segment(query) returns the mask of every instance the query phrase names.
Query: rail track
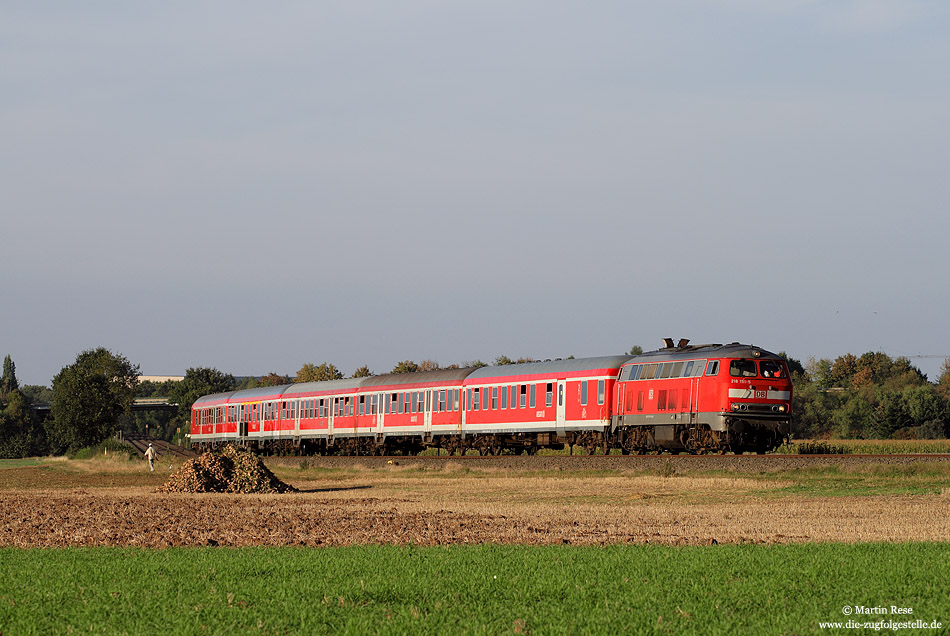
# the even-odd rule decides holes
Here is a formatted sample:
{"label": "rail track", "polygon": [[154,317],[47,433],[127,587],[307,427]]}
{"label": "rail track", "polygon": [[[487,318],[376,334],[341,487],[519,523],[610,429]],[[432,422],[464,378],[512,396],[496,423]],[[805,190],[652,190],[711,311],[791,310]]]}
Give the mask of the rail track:
{"label": "rail track", "polygon": [[918,462],[950,462],[950,454],[816,455],[749,454],[745,455],[599,455],[585,456],[548,455],[474,456],[343,456],[269,457],[266,461],[292,466],[302,465],[331,468],[372,468],[411,467],[428,470],[450,469],[544,471],[582,471],[586,470],[649,471],[695,471],[716,470],[739,471],[780,471],[813,467],[853,465],[900,465]]}
{"label": "rail track", "polygon": [[198,455],[192,450],[161,440],[144,437],[130,437],[126,436],[120,440],[125,444],[133,448],[140,456],[144,456],[145,451],[151,442],[159,457],[172,457],[184,459],[194,458]]}

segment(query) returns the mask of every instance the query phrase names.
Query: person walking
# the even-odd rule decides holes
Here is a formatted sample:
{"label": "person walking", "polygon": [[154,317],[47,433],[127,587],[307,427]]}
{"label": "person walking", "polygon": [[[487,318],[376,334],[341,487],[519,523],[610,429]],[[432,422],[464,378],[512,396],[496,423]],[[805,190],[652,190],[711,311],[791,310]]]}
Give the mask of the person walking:
{"label": "person walking", "polygon": [[154,472],[153,462],[156,456],[156,453],[150,442],[146,451],[145,452],[145,458],[147,459],[150,471],[150,472]]}

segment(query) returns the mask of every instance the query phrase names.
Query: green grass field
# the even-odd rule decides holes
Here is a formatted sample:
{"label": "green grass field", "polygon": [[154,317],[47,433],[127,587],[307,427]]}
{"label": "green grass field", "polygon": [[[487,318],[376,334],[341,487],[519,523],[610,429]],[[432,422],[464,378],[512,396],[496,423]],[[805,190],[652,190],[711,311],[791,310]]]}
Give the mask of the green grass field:
{"label": "green grass field", "polygon": [[[834,634],[854,631],[819,628],[820,621],[847,621],[842,607],[910,607],[913,619],[950,623],[950,544],[909,544],[836,544],[763,546],[751,545],[698,547],[620,546],[606,548],[494,546],[427,548],[380,546],[326,549],[279,548],[229,549],[207,548],[144,550],[123,548],[48,550],[0,549],[0,634],[94,633],[229,634],[639,634]],[[908,620],[908,616],[876,616],[859,620]]]}

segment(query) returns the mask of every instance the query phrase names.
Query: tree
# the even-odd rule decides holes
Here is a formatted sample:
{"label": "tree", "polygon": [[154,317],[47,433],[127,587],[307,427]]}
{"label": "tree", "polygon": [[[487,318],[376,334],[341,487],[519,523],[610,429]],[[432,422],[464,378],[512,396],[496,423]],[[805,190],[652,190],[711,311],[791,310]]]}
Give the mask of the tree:
{"label": "tree", "polygon": [[438,362],[434,360],[429,359],[425,359],[420,362],[418,366],[418,371],[431,371],[438,370],[441,368]]}
{"label": "tree", "polygon": [[824,358],[817,360],[813,357],[810,357],[805,365],[805,369],[808,376],[819,388],[826,389],[832,387],[832,365],[830,360]]}
{"label": "tree", "polygon": [[950,357],[944,360],[940,369],[940,374],[936,388],[937,392],[946,400],[950,400]]}
{"label": "tree", "polygon": [[261,377],[258,383],[258,386],[265,387],[280,386],[289,383],[289,378],[278,374],[274,372],[273,372]]}
{"label": "tree", "polygon": [[40,454],[45,448],[45,436],[32,407],[30,396],[19,389],[15,376],[15,368],[9,355],[5,358],[3,378],[0,382],[5,389],[0,397],[0,458],[21,458]]}
{"label": "tree", "polygon": [[410,360],[406,360],[396,364],[393,369],[391,373],[395,374],[408,373],[414,373],[419,371],[419,366],[414,362]]}
{"label": "tree", "polygon": [[367,365],[363,365],[357,369],[354,373],[352,377],[355,378],[371,377],[373,374]]}
{"label": "tree", "polygon": [[636,356],[641,355],[643,354],[643,350],[641,346],[637,345],[634,345],[627,354],[631,356]]}
{"label": "tree", "polygon": [[51,448],[54,452],[73,452],[81,448],[98,444],[111,435],[115,430],[119,417],[130,412],[139,373],[139,366],[133,364],[123,356],[101,347],[78,354],[75,364],[64,367],[53,379],[52,391],[51,418],[46,421],[47,434]]}
{"label": "tree", "polygon": [[2,376],[0,376],[0,399],[4,398],[13,391],[18,389],[19,387],[15,372],[15,366],[9,353],[4,359]]}
{"label": "tree", "polygon": [[178,416],[181,422],[190,423],[192,406],[199,397],[210,394],[223,393],[235,390],[236,382],[232,375],[223,373],[215,368],[187,368],[184,378],[173,386],[168,396],[170,402],[178,405]]}
{"label": "tree", "polygon": [[298,383],[305,382],[317,382],[341,379],[345,376],[335,365],[325,362],[318,366],[310,363],[304,364],[298,372],[294,382]]}

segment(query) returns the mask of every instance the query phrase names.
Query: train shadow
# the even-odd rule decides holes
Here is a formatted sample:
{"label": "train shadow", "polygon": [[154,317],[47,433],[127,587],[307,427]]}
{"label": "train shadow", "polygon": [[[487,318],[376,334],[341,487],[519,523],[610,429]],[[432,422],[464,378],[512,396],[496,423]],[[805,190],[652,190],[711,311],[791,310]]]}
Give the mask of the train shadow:
{"label": "train shadow", "polygon": [[341,492],[348,491],[363,490],[372,488],[372,485],[361,485],[359,486],[337,487],[306,489],[300,489],[299,493],[318,493]]}

